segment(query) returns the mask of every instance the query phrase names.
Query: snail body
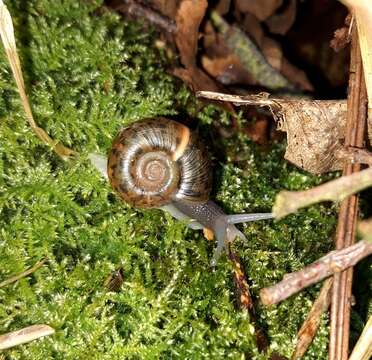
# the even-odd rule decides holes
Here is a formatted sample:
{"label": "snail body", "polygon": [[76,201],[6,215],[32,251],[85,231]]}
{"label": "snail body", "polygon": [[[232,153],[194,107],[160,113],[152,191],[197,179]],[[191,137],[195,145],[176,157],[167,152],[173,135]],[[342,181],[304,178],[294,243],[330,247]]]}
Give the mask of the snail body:
{"label": "snail body", "polygon": [[[190,228],[195,229],[207,228],[213,231],[217,241],[217,247],[212,262],[214,266],[224,246],[238,237],[245,239],[244,234],[237,229],[234,224],[256,220],[272,218],[272,213],[230,215],[226,215],[219,206],[209,199],[212,183],[212,174],[210,161],[204,146],[198,137],[187,127],[175,121],[161,117],[152,119],[146,119],[135,123],[121,130],[114,140],[107,161],[107,176],[114,189],[124,201],[135,207],[142,208],[160,208],[168,212],[177,219],[187,221]],[[103,160],[90,157],[93,163],[103,172]]]}

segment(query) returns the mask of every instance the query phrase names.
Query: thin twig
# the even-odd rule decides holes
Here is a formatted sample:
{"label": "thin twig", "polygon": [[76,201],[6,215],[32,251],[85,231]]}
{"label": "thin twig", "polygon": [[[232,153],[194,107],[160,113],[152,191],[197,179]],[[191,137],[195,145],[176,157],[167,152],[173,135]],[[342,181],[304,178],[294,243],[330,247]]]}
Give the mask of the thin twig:
{"label": "thin twig", "polygon": [[33,273],[41,267],[47,260],[47,258],[45,258],[43,259],[30,268],[24,271],[5,280],[0,283],[0,288],[1,288],[17,281]]}
{"label": "thin twig", "polygon": [[[349,84],[349,93],[347,105],[347,119],[346,126],[345,147],[349,146],[363,148],[367,116],[366,106],[367,100],[367,93],[364,81],[362,61],[358,41],[358,35],[355,27],[352,36]],[[349,349],[351,290],[352,285],[353,269],[350,268],[344,272],[335,274],[332,291],[329,354],[329,360],[347,360]],[[356,223],[358,212],[358,197],[354,195],[348,198],[341,203],[338,222],[337,232],[335,241],[336,249],[341,249],[352,245],[355,241],[355,235]],[[343,175],[347,176],[360,170],[360,164],[350,164],[344,166]]]}
{"label": "thin twig", "polygon": [[323,201],[333,201],[338,202],[372,185],[372,168],[370,168],[348,176],[344,176],[316,187],[303,191],[282,191],[277,195],[273,209],[273,213],[276,219],[279,219],[297,211],[299,209]]}
{"label": "thin twig", "polygon": [[362,259],[372,254],[372,243],[368,241],[363,240],[346,248],[332,251],[320,259],[297,272],[286,274],[282,281],[270,287],[261,289],[260,294],[261,301],[265,305],[272,305],[284,300],[307,287],[320,281],[328,277],[333,274],[338,273],[354,265]]}
{"label": "thin twig", "polygon": [[273,106],[278,105],[277,101],[292,101],[294,100],[289,100],[269,98],[269,93],[262,93],[251,95],[246,95],[244,96],[228,94],[210,91],[197,91],[196,94],[197,97],[202,97],[207,99],[227,102],[231,102],[237,106],[247,105],[264,106],[269,106],[269,107]]}
{"label": "thin twig", "polygon": [[56,331],[48,325],[40,324],[38,325],[33,325],[16,331],[10,332],[6,334],[0,336],[0,350],[8,349],[9,348],[22,344],[38,339],[38,338],[47,336],[52,334]]}
{"label": "thin twig", "polygon": [[329,277],[324,283],[319,294],[312,307],[307,317],[297,335],[297,342],[295,350],[292,355],[291,359],[293,360],[300,359],[306,352],[308,348],[311,344],[316,334],[320,324],[321,316],[328,308],[330,304],[331,298],[331,291],[333,279]]}

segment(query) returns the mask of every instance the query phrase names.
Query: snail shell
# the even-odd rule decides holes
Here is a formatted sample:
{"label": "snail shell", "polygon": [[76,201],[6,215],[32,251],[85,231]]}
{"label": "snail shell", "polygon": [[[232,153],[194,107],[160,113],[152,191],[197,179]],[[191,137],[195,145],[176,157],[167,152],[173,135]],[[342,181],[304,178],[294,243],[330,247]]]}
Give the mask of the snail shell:
{"label": "snail shell", "polygon": [[135,123],[121,130],[114,141],[108,159],[108,177],[113,187],[124,201],[136,207],[143,208],[159,207],[177,201],[203,202],[208,199],[212,183],[210,162],[204,146],[194,133],[187,127],[170,119],[162,118],[146,119]]}

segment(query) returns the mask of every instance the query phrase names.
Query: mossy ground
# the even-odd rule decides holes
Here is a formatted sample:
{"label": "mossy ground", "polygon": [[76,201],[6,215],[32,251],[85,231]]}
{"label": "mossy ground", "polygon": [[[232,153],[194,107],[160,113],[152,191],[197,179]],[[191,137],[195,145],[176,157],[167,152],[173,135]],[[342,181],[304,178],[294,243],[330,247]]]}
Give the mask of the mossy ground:
{"label": "mossy ground", "polygon": [[[56,329],[55,335],[4,352],[6,359],[203,359],[267,359],[269,355],[260,355],[256,346],[253,326],[245,314],[235,308],[230,263],[224,258],[213,273],[208,266],[214,246],[197,233],[159,210],[142,211],[134,209],[120,202],[87,159],[88,152],[106,153],[117,130],[126,124],[148,116],[189,114],[210,146],[216,165],[214,198],[227,212],[268,211],[279,189],[305,189],[321,181],[294,168],[283,160],[283,145],[274,145],[266,152],[259,151],[245,136],[237,135],[225,141],[211,135],[214,131],[212,123],[228,116],[210,105],[199,112],[197,103],[181,83],[166,74],[164,56],[153,46],[154,37],[137,24],[124,22],[115,14],[96,10],[101,2],[66,0],[31,0],[26,2],[13,0],[6,2],[12,15],[29,95],[37,122],[53,137],[82,154],[74,162],[64,162],[38,140],[27,124],[4,53],[1,57],[0,76],[0,174],[0,280],[26,269],[42,258],[48,257],[48,262],[34,274],[0,290],[0,334],[36,323],[47,323]],[[326,204],[312,207],[277,223],[262,222],[243,227],[249,241],[236,243],[235,248],[242,258],[256,299],[259,289],[280,279],[287,272],[299,269],[330,249],[336,221],[334,208]],[[305,317],[318,290],[319,285],[291,298],[282,304],[268,309],[257,307],[258,323],[270,337],[270,350],[290,356],[296,331]],[[327,359],[328,318],[324,316],[320,331],[305,359]],[[124,273],[124,283],[119,293],[105,291],[103,284],[108,275],[122,265]],[[234,154],[244,154],[244,159],[236,163],[230,161]]]}

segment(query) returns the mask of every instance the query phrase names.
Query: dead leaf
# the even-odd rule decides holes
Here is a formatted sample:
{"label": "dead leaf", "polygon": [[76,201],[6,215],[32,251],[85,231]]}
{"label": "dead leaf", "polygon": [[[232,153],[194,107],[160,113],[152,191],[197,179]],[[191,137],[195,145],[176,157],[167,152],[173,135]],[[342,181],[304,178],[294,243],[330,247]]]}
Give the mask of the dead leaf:
{"label": "dead leaf", "polygon": [[257,18],[253,15],[249,13],[246,13],[242,25],[245,31],[255,42],[257,46],[261,48],[264,37],[264,33],[261,24]]}
{"label": "dead leaf", "polygon": [[[200,91],[202,89],[210,89],[210,91],[218,91],[222,89],[220,88],[216,82],[200,69],[192,67],[187,69],[181,68],[177,68],[173,70],[173,75],[179,78],[187,84],[191,89],[194,92]],[[229,112],[235,114],[234,107],[229,103],[222,103],[224,102],[218,104]]]}
{"label": "dead leaf", "polygon": [[175,19],[179,2],[178,0],[151,0],[151,4],[160,12],[164,15],[172,19]]}
{"label": "dead leaf", "polygon": [[227,14],[230,8],[231,2],[231,0],[219,0],[217,4],[214,9],[216,11],[221,15],[223,15]]}
{"label": "dead leaf", "polygon": [[347,106],[346,101],[319,101],[297,100],[286,104],[280,108],[279,112],[274,112],[274,116],[278,122],[278,130],[287,132],[287,146],[285,155],[285,159],[307,171],[316,174],[342,169],[344,161],[336,157],[334,152],[343,147],[343,143],[345,131]]}
{"label": "dead leaf", "polygon": [[183,0],[178,10],[176,15],[177,31],[175,37],[176,44],[180,52],[181,62],[186,68],[196,66],[196,60],[197,46],[199,34],[199,27],[205,13],[208,4],[206,0]]}
{"label": "dead leaf", "polygon": [[281,65],[281,71],[284,76],[290,80],[298,87],[303,90],[312,92],[314,89],[313,85],[310,82],[305,72],[299,69],[292,64],[285,58],[283,57]]}
{"label": "dead leaf", "polygon": [[271,90],[276,90],[280,89],[293,90],[295,86],[279,72],[272,67],[267,61],[262,53],[255,43],[240,29],[234,26],[230,26],[221,16],[215,12],[211,12],[211,19],[213,24],[223,38],[226,45],[232,53],[237,56],[244,67],[252,76],[260,84]]}
{"label": "dead leaf", "polygon": [[191,90],[195,92],[201,89],[215,89],[210,91],[215,91],[218,87],[214,81],[207,75],[199,69],[195,68],[190,68],[186,69],[182,68],[177,68],[173,70],[173,75],[178,77],[186,83],[188,84]]}
{"label": "dead leaf", "polygon": [[210,75],[215,78],[221,83],[225,85],[240,84],[246,84],[253,85],[257,83],[248,72],[244,68],[237,57],[232,54],[225,57],[213,58],[212,59],[206,56],[202,56],[201,62],[203,67],[207,72]]}
{"label": "dead leaf", "polygon": [[223,101],[228,101],[237,106],[248,105],[265,106],[269,107],[277,123],[278,130],[286,132],[287,138],[287,146],[285,155],[285,159],[291,162],[295,165],[309,172],[316,174],[342,169],[346,159],[341,158],[337,155],[343,147],[346,122],[347,104],[345,100],[336,101],[328,100],[311,100],[270,98],[267,94],[262,94],[242,96],[218,93],[202,92],[196,95],[198,96]]}
{"label": "dead leaf", "polygon": [[283,0],[259,0],[261,1],[253,0],[236,0],[235,4],[238,11],[245,13],[249,12],[255,16],[261,21],[263,21],[270,17],[283,3]]}
{"label": "dead leaf", "polygon": [[262,117],[257,119],[253,122],[248,125],[245,129],[245,133],[255,142],[261,145],[263,145],[267,143],[268,139],[268,133],[269,123],[267,118]]}
{"label": "dead leaf", "polygon": [[296,18],[297,8],[297,0],[290,0],[287,6],[282,12],[273,14],[270,18],[265,21],[271,33],[285,35],[292,26]]}
{"label": "dead leaf", "polygon": [[279,71],[281,70],[282,64],[282,60],[283,56],[281,48],[277,42],[272,39],[268,37],[264,37],[262,43],[261,47],[263,54],[270,65],[275,69]]}

